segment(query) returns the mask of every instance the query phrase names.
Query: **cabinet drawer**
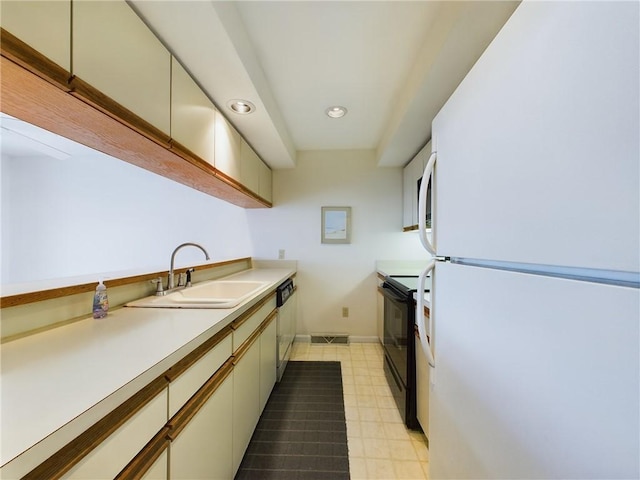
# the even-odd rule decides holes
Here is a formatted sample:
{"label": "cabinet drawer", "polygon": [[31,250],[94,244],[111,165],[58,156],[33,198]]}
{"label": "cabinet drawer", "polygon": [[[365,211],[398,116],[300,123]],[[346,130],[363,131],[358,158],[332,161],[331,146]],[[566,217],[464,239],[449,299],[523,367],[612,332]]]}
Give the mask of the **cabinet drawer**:
{"label": "cabinet drawer", "polygon": [[241,317],[233,322],[232,321],[233,335],[233,351],[235,352],[250,336],[276,307],[276,296],[273,294],[255,310],[251,310]]}
{"label": "cabinet drawer", "polygon": [[168,393],[165,389],[140,410],[129,420],[121,426],[95,449],[94,449],[70,470],[63,478],[86,480],[92,478],[114,478],[138,453],[157,432],[163,428],[167,421],[167,409]]}
{"label": "cabinet drawer", "polygon": [[232,354],[232,337],[231,332],[229,329],[226,335],[200,359],[181,374],[174,379],[172,378],[169,387],[169,417],[172,417],[223,364]]}

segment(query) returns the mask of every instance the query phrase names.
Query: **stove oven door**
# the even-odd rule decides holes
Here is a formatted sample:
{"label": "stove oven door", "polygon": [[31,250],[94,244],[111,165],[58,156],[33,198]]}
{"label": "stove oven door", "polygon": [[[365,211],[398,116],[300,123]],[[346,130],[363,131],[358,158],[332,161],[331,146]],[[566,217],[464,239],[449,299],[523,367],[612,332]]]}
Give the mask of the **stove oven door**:
{"label": "stove oven door", "polygon": [[395,292],[387,288],[381,288],[384,298],[384,337],[383,346],[388,360],[405,389],[407,385],[408,337],[408,319],[409,309],[406,297],[401,297]]}

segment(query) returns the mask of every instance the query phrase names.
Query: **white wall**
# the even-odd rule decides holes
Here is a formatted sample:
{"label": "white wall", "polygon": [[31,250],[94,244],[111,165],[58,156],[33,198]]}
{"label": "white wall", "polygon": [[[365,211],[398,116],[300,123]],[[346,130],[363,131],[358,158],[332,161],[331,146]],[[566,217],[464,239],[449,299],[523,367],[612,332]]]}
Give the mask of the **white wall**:
{"label": "white wall", "polygon": [[[1,160],[2,184],[2,285],[45,279],[89,275],[97,278],[101,272],[147,272],[157,270],[168,270],[172,251],[180,243],[190,241],[202,244],[208,251],[213,261],[250,256],[252,252],[245,210],[98,152],[63,160],[40,156],[14,158],[3,155]],[[204,255],[196,248],[186,248],[176,255],[176,266],[204,262]]]}
{"label": "white wall", "polygon": [[[298,314],[298,334],[325,333],[346,333],[358,337],[372,337],[376,335],[376,289],[375,260],[380,259],[416,259],[427,258],[414,233],[402,233],[402,168],[376,168],[374,151],[354,151],[320,151],[300,152],[296,168],[274,171],[274,208],[267,210],[252,210],[247,212],[255,257],[264,258],[277,258],[279,249],[284,249],[286,258],[298,260],[299,309]],[[352,206],[352,244],[321,244],[321,206]],[[349,307],[349,318],[342,318],[342,307]]]}
{"label": "white wall", "polygon": [[[319,151],[301,153],[296,169],[274,171],[274,208],[247,210],[237,207],[131,165],[95,152],[65,160],[36,156],[18,158],[2,156],[2,285],[88,275],[92,279],[113,276],[112,272],[137,273],[168,269],[171,251],[180,243],[191,240],[206,247],[214,261],[248,256],[276,259],[280,248],[285,250],[287,259],[298,259],[299,307],[298,334],[323,333],[346,333],[358,337],[375,337],[376,291],[375,261],[379,259],[425,259],[415,234],[402,232],[402,172],[400,168],[377,168],[373,151]],[[352,206],[352,244],[320,244],[321,206]],[[189,247],[178,254],[176,266],[205,261],[200,251]],[[349,318],[342,318],[342,306],[350,308]]]}

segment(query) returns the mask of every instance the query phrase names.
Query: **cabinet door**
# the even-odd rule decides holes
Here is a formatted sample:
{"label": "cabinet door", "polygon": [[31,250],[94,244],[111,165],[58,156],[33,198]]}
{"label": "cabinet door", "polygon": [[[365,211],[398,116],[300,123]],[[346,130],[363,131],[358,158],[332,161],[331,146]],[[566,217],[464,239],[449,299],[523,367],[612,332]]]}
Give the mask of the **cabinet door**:
{"label": "cabinet door", "polygon": [[260,166],[262,162],[260,158],[246,141],[242,140],[241,143],[240,168],[240,182],[246,187],[254,193],[259,194]]}
{"label": "cabinet door", "polygon": [[412,184],[412,179],[413,175],[410,162],[403,170],[403,228],[406,229],[413,226],[413,203],[414,201],[413,196],[415,193],[415,188]]}
{"label": "cabinet door", "polygon": [[176,59],[172,57],[171,106],[171,137],[202,159],[214,165],[214,140],[216,111],[213,104],[188,73]]}
{"label": "cabinet door", "polygon": [[274,201],[273,200],[272,191],[272,170],[265,163],[261,161],[259,167],[259,195],[266,200],[270,202]]}
{"label": "cabinet door", "polygon": [[240,135],[237,131],[226,119],[219,111],[217,111],[215,125],[215,156],[214,165],[216,169],[235,180],[240,181],[240,160],[242,139]]}
{"label": "cabinet door", "polygon": [[71,0],[59,0],[57,1],[0,1],[0,16],[2,28],[6,30],[66,70],[70,72],[71,56]]}
{"label": "cabinet door", "polygon": [[233,475],[237,472],[260,415],[259,402],[260,374],[260,342],[256,340],[234,367],[233,404],[233,433],[232,437],[233,449],[232,455]]}
{"label": "cabinet door", "polygon": [[169,135],[170,125],[170,79],[171,55],[124,0],[112,1],[73,1],[73,68],[72,73],[118,103],[163,132]]}
{"label": "cabinet door", "polygon": [[276,381],[277,353],[277,347],[276,328],[277,324],[274,316],[270,324],[262,333],[260,339],[260,390],[259,413],[263,410],[274,386]]}
{"label": "cabinet door", "polygon": [[65,474],[63,478],[83,480],[91,478],[114,478],[143,448],[167,422],[167,412],[168,394],[166,389],[148,403],[129,420],[112,434],[96,448]]}
{"label": "cabinet door", "polygon": [[380,342],[382,345],[384,342],[384,296],[378,290],[376,295],[377,299],[377,310],[376,308],[377,316],[377,335]]}
{"label": "cabinet door", "polygon": [[170,479],[175,480],[180,479],[189,480],[204,479],[208,480],[227,479],[233,478],[232,469],[232,418],[234,383],[234,373],[231,373],[218,388],[175,439],[170,444]]}

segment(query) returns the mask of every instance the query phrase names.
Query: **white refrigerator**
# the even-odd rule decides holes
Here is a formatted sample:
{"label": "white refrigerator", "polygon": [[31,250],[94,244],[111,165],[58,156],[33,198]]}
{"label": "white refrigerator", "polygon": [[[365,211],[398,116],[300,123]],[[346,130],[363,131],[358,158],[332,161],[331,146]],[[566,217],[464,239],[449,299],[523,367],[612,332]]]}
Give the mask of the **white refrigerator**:
{"label": "white refrigerator", "polygon": [[[430,362],[430,479],[603,479],[640,477],[640,354],[640,193],[639,2],[601,2],[524,2],[520,5],[433,121],[433,152],[425,176],[432,170],[433,227],[429,251],[439,259],[433,263],[431,322],[419,325]],[[420,218],[424,235],[425,205],[422,197]]]}

